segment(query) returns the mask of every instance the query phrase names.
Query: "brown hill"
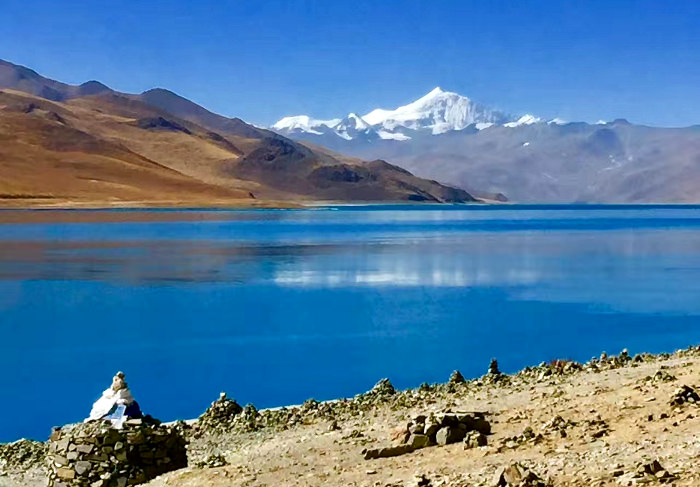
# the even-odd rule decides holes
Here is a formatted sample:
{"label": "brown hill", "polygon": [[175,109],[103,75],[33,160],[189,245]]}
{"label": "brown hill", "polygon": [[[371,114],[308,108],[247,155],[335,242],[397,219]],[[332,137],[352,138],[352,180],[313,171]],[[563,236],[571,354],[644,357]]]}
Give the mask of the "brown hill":
{"label": "brown hill", "polygon": [[120,94],[95,81],[75,86],[47,79],[27,68],[0,61],[0,142],[0,205],[54,204],[59,205],[222,205],[259,204],[268,200],[413,201],[452,202],[475,201],[467,192],[422,179],[383,161],[364,162],[357,159],[343,158],[326,151],[308,147],[271,132],[251,126],[238,119],[219,116],[188,100],[166,90],[156,89],[137,95]]}

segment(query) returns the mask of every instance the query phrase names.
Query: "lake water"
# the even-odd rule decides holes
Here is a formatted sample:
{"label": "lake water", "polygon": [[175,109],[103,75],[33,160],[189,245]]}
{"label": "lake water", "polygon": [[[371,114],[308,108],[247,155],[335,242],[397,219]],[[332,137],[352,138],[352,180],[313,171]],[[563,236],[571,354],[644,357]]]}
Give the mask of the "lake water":
{"label": "lake water", "polygon": [[669,351],[700,342],[700,207],[382,206],[284,210],[224,211],[0,212],[0,367],[0,442],[24,436],[45,440],[52,426],[82,420],[116,371],[124,370],[133,393],[145,411],[164,420],[198,417],[223,389],[242,404],[251,402],[259,408],[349,396],[368,390],[384,376],[401,388],[446,380],[455,368],[472,377],[484,374],[493,356],[507,373],[555,357],[585,360],[600,353]]}

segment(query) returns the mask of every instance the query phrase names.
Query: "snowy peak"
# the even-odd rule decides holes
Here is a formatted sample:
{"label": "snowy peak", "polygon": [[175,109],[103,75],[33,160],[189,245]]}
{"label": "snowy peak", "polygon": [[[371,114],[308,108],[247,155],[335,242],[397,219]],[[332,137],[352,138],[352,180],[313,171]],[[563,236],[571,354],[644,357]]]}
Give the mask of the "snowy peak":
{"label": "snowy peak", "polygon": [[305,115],[300,115],[296,116],[292,116],[284,117],[272,126],[272,130],[281,131],[286,133],[301,132],[319,135],[323,134],[328,128],[331,128],[339,123],[341,119],[325,120],[317,120]]}
{"label": "snowy peak", "polygon": [[376,135],[376,133],[372,127],[361,117],[354,113],[351,113],[343,119],[333,127],[332,127],[336,134],[347,140],[351,140],[361,134],[368,136],[372,135]]}
{"label": "snowy peak", "polygon": [[540,118],[533,116],[535,115],[526,114],[521,117],[517,120],[512,122],[505,123],[504,126],[507,127],[512,128],[525,125],[530,125],[542,122]]}
{"label": "snowy peak", "polygon": [[[363,139],[407,140],[422,134],[437,135],[469,128],[480,131],[493,126],[502,126],[512,128],[544,122],[539,118],[529,114],[518,118],[475,102],[465,96],[437,87],[411,103],[392,109],[377,108],[362,116],[352,112],[342,119],[320,120],[303,115],[283,118],[271,128],[285,135],[336,136],[346,140]],[[552,123],[563,123],[557,119]]]}
{"label": "snowy peak", "polygon": [[411,130],[428,130],[435,135],[454,130],[462,130],[472,124],[481,123],[502,123],[509,120],[508,116],[500,112],[489,109],[472,101],[468,98],[459,94],[442,90],[439,86],[414,102],[397,108],[393,110],[376,109],[362,117],[373,126],[381,125],[384,130],[395,132],[399,127]]}

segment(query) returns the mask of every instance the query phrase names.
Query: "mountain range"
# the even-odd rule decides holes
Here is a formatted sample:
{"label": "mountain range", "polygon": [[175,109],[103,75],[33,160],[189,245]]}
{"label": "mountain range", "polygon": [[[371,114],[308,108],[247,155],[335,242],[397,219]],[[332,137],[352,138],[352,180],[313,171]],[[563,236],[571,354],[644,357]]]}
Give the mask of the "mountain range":
{"label": "mountain range", "polygon": [[478,196],[501,198],[505,194],[509,199],[520,202],[562,203],[581,202],[624,203],[687,203],[700,201],[700,127],[663,128],[634,125],[623,119],[599,123],[566,122],[557,118],[546,120],[530,114],[514,116],[479,104],[462,95],[437,88],[413,102],[395,109],[375,109],[364,115],[351,114],[342,118],[319,120],[305,115],[282,118],[270,128],[293,139],[311,142],[354,157],[387,159],[422,177],[438,179],[464,188]]}
{"label": "mountain range", "polygon": [[85,205],[175,205],[238,205],[263,204],[267,201],[308,201],[312,200],[470,202],[475,200],[467,191],[414,176],[406,170],[379,159],[368,161],[337,154],[322,147],[298,142],[276,133],[250,125],[239,119],[218,115],[166,89],[157,88],[138,94],[120,93],[97,81],[71,85],[47,78],[28,68],[0,60],[0,205]]}

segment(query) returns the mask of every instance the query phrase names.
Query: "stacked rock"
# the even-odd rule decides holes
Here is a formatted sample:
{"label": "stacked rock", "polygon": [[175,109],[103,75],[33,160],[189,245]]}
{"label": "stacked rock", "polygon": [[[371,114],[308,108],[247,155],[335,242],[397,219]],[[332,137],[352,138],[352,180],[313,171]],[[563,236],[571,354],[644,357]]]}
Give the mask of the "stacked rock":
{"label": "stacked rock", "polygon": [[505,467],[499,469],[496,474],[493,484],[496,487],[547,487],[551,486],[551,482],[542,479],[538,474],[517,462]]}
{"label": "stacked rock", "polygon": [[39,465],[43,465],[47,448],[45,443],[24,439],[6,444],[0,444],[0,477],[6,472],[21,472]]}
{"label": "stacked rock", "polygon": [[495,358],[491,359],[487,373],[487,375],[493,376],[497,376],[501,375],[501,373],[499,369],[497,360]]}
{"label": "stacked rock", "polygon": [[459,370],[454,370],[451,375],[449,379],[448,384],[452,385],[463,384],[467,381],[466,380]]}
{"label": "stacked rock", "polygon": [[62,428],[56,428],[51,435],[47,454],[49,487],[87,486],[94,487],[120,487],[144,483],[164,473],[187,466],[186,442],[176,429],[156,423],[148,423],[141,419],[128,419],[119,430],[109,420],[95,420]]}
{"label": "stacked rock", "polygon": [[199,417],[197,425],[201,429],[211,431],[216,431],[223,432],[232,429],[237,416],[243,412],[243,408],[234,400],[228,398],[225,392],[221,392],[220,397],[210,405],[210,407]]}
{"label": "stacked rock", "polygon": [[485,419],[485,414],[480,412],[445,412],[441,413],[415,416],[407,426],[403,427],[397,436],[400,444],[395,446],[368,450],[364,451],[365,459],[371,459],[395,456],[414,451],[421,448],[437,445],[445,445],[465,440],[465,448],[472,448],[487,445],[486,437],[491,431],[490,423]]}
{"label": "stacked rock", "polygon": [[700,396],[691,386],[684,385],[676,389],[669,402],[673,406],[679,406],[688,403],[696,404],[700,403]]}

